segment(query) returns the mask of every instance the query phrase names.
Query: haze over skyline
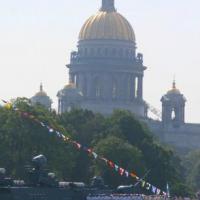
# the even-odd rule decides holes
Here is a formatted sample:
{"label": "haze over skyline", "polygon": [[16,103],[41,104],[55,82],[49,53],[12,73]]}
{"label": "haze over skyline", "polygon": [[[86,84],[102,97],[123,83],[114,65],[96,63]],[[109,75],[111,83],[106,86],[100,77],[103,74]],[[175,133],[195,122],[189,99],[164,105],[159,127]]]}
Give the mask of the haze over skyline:
{"label": "haze over skyline", "polygon": [[[96,12],[100,8],[101,0],[73,0],[75,1],[63,0],[56,1],[50,0],[25,0],[8,0],[6,1],[0,0],[0,23],[1,27],[0,38],[0,69],[2,75],[0,79],[0,99],[8,100],[17,97],[32,97],[39,89],[40,82],[44,84],[44,89],[54,101],[53,107],[57,107],[57,102],[56,93],[68,83],[68,72],[65,66],[69,61],[71,51],[76,49],[78,34],[83,24],[88,17]],[[144,64],[148,67],[144,76],[144,99],[155,107],[161,110],[160,98],[171,88],[174,74],[176,76],[177,88],[180,89],[187,99],[186,108],[186,121],[193,122],[200,122],[199,114],[200,112],[200,95],[199,91],[200,81],[199,75],[200,59],[200,14],[199,10],[200,4],[199,0],[193,0],[189,1],[185,0],[169,0],[165,2],[157,0],[148,1],[144,0],[139,1],[133,0],[115,0],[116,8],[132,25],[135,32],[138,51],[144,54]]]}

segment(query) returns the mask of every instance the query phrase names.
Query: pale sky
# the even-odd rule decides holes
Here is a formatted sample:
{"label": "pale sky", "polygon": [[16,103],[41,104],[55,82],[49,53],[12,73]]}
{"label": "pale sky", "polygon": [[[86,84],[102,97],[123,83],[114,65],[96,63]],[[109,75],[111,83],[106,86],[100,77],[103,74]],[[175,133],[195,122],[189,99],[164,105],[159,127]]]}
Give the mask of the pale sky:
{"label": "pale sky", "polygon": [[[68,79],[68,73],[65,66],[69,61],[70,51],[76,50],[76,44],[79,32],[83,23],[89,16],[93,14],[100,8],[101,0],[0,0],[0,70],[1,74],[0,81],[0,99],[8,100],[17,97],[32,97],[39,89],[40,82],[44,83],[44,89],[54,101],[54,107],[57,107],[57,100],[56,95],[58,90],[62,89],[67,83]],[[177,86],[187,99],[186,110],[186,121],[191,122],[200,122],[200,91],[199,93],[200,82],[200,0],[115,0],[118,12],[125,16],[132,25],[135,31],[138,51],[144,54],[144,63],[148,68],[145,73],[144,80],[144,99],[155,107],[161,109],[160,97],[170,89],[174,74],[176,77]]]}

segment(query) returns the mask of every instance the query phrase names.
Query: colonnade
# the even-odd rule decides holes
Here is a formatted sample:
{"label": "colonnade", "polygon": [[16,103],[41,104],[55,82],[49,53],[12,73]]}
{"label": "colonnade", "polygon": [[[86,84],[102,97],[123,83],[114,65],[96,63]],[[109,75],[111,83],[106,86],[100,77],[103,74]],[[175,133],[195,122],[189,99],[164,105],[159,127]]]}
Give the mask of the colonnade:
{"label": "colonnade", "polygon": [[74,83],[82,92],[85,98],[90,99],[103,100],[123,100],[132,101],[136,99],[138,100],[142,100],[143,98],[143,75],[130,73],[109,73],[103,72],[99,73],[95,72],[81,72],[77,73],[70,73],[70,82]]}

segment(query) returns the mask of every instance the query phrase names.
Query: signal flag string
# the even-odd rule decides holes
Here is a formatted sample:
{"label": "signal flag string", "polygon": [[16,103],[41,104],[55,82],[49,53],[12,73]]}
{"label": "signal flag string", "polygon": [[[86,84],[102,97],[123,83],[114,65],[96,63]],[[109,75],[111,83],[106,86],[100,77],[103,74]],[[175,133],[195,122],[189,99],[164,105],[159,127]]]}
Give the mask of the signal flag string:
{"label": "signal flag string", "polygon": [[12,105],[13,104],[7,101],[3,100],[1,101],[5,104],[4,107],[9,110],[12,109],[17,112],[23,117],[31,120],[37,123],[44,128],[46,128],[47,129],[49,133],[54,133],[57,138],[58,138],[65,142],[73,144],[76,148],[76,149],[85,151],[86,152],[90,155],[92,155],[95,160],[97,159],[104,162],[106,165],[117,172],[122,176],[127,177],[127,178],[130,177],[141,183],[141,187],[147,190],[152,192],[153,194],[160,195],[168,196],[166,192],[145,181],[144,178],[139,178],[136,174],[135,172],[130,172],[119,166],[112,161],[102,156],[100,156],[95,152],[94,152],[92,148],[88,148],[82,145],[78,142],[73,140],[56,130],[50,126],[46,124],[38,119],[33,115],[32,114],[27,112],[21,111],[16,107]]}

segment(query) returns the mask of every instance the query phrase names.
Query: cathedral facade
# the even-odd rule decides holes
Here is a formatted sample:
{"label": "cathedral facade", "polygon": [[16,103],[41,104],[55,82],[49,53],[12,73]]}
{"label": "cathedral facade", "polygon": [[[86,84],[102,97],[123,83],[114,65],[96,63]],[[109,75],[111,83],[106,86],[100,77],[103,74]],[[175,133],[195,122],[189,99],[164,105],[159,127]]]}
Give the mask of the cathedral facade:
{"label": "cathedral facade", "polygon": [[[71,52],[70,63],[66,65],[69,70],[69,84],[67,85],[57,93],[58,101],[58,114],[69,111],[73,108],[79,108],[86,109],[106,115],[110,114],[116,109],[128,110],[135,114],[141,120],[146,123],[154,135],[159,138],[162,142],[173,146],[181,152],[184,152],[196,149],[200,149],[200,124],[193,124],[185,123],[185,107],[186,99],[182,93],[178,90],[174,81],[171,89],[161,98],[162,108],[161,120],[154,120],[147,117],[148,105],[143,98],[143,79],[146,68],[143,64],[143,55],[136,52],[136,41],[134,31],[130,23],[119,13],[115,10],[114,0],[102,0],[102,5],[99,11],[85,22],[80,31],[77,47],[77,51]],[[44,105],[49,109],[51,105],[51,100],[46,94],[41,86],[39,92],[31,99],[33,103],[39,102]]]}
{"label": "cathedral facade", "polygon": [[[116,109],[123,109],[128,110],[140,116],[145,116],[146,108],[143,98],[143,81],[144,71],[146,68],[143,64],[143,58],[142,54],[136,52],[136,44],[135,35],[132,27],[128,21],[120,14],[116,10],[114,4],[114,0],[102,0],[102,5],[99,11],[88,19],[83,26],[79,34],[79,38],[77,48],[78,50],[72,52],[70,62],[67,66],[69,69],[69,85],[60,91],[58,93],[59,114],[60,113],[70,110],[73,106],[77,105],[84,109],[87,109],[104,114],[111,114]],[[70,97],[67,90],[72,90],[72,89],[76,90],[70,100]],[[75,101],[74,96],[77,96],[77,102]]]}

